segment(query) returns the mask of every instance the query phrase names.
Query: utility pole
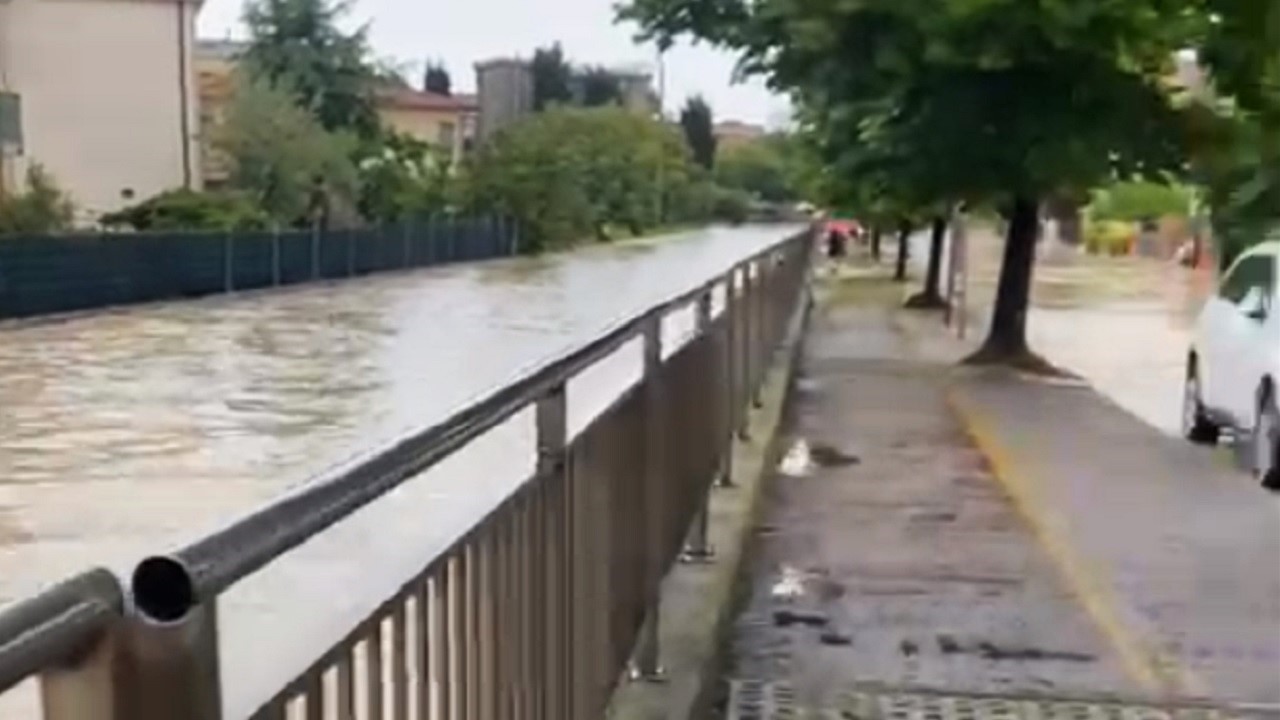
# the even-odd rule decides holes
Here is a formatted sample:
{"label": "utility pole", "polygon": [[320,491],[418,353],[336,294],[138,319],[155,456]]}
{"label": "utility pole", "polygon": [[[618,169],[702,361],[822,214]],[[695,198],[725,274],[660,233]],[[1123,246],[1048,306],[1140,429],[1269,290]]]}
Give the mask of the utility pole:
{"label": "utility pole", "polygon": [[[660,41],[657,50],[658,111],[658,122],[665,124],[666,120],[665,113],[665,63],[664,59],[665,47]],[[658,155],[657,182],[657,224],[661,226],[664,221],[665,171],[665,156],[661,151]]]}

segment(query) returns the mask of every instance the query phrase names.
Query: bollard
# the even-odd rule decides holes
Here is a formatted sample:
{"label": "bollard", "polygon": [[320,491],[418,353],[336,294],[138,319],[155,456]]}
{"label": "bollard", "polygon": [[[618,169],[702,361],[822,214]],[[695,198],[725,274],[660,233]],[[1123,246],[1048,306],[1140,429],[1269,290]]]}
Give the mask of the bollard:
{"label": "bollard", "polygon": [[643,331],[643,390],[646,400],[643,501],[640,508],[646,524],[646,550],[644,574],[649,607],[634,654],[629,675],[632,679],[653,682],[663,681],[664,673],[660,663],[660,650],[658,637],[660,610],[660,587],[663,571],[661,564],[661,549],[663,542],[663,513],[661,487],[664,479],[659,476],[664,467],[661,414],[664,399],[661,385],[662,353],[662,314],[654,314],[646,319]]}

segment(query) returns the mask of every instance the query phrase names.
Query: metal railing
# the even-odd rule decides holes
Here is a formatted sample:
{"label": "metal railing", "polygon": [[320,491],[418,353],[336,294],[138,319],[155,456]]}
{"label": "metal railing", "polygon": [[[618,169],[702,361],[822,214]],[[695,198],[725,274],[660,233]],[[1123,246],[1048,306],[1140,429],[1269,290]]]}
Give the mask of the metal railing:
{"label": "metal railing", "polygon": [[[812,244],[804,232],[736,265],[724,274],[616,326],[590,343],[536,369],[434,427],[415,432],[333,471],[182,550],[144,560],[135,570],[126,604],[113,576],[99,569],[0,613],[0,694],[27,678],[38,678],[45,720],[222,720],[220,662],[253,662],[252,658],[218,656],[217,600],[230,586],[418,474],[522,410],[534,408],[538,456],[534,474],[484,513],[447,550],[421,560],[421,570],[260,706],[251,718],[475,720],[600,718],[625,669],[645,678],[660,673],[656,631],[660,581],[681,555],[706,555],[706,501],[716,485],[730,483],[733,437],[746,433],[749,408],[803,299]],[[565,388],[569,380],[639,337],[643,342],[643,375],[573,439],[568,438]],[[693,338],[663,358],[663,318],[692,306],[697,323]]]}

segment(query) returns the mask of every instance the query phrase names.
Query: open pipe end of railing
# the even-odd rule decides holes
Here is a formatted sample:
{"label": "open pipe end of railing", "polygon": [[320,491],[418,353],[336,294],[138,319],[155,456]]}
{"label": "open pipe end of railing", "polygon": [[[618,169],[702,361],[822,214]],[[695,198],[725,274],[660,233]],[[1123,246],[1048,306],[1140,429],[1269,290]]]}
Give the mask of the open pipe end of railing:
{"label": "open pipe end of railing", "polygon": [[131,579],[130,587],[135,609],[143,618],[154,623],[167,624],[180,622],[190,613],[198,601],[192,575],[180,560],[167,556],[151,556],[137,564]]}

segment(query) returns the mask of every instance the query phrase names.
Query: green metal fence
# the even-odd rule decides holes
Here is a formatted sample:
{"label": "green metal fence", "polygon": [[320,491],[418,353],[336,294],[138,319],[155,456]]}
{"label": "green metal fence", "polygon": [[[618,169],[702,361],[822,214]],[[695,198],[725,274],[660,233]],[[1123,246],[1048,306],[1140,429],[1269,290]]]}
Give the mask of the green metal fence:
{"label": "green metal fence", "polygon": [[501,217],[468,218],[440,216],[353,230],[295,230],[248,232],[131,233],[0,236],[0,318],[14,318],[140,302],[196,296],[364,275],[384,271],[510,256],[517,252],[518,234],[515,224]]}

